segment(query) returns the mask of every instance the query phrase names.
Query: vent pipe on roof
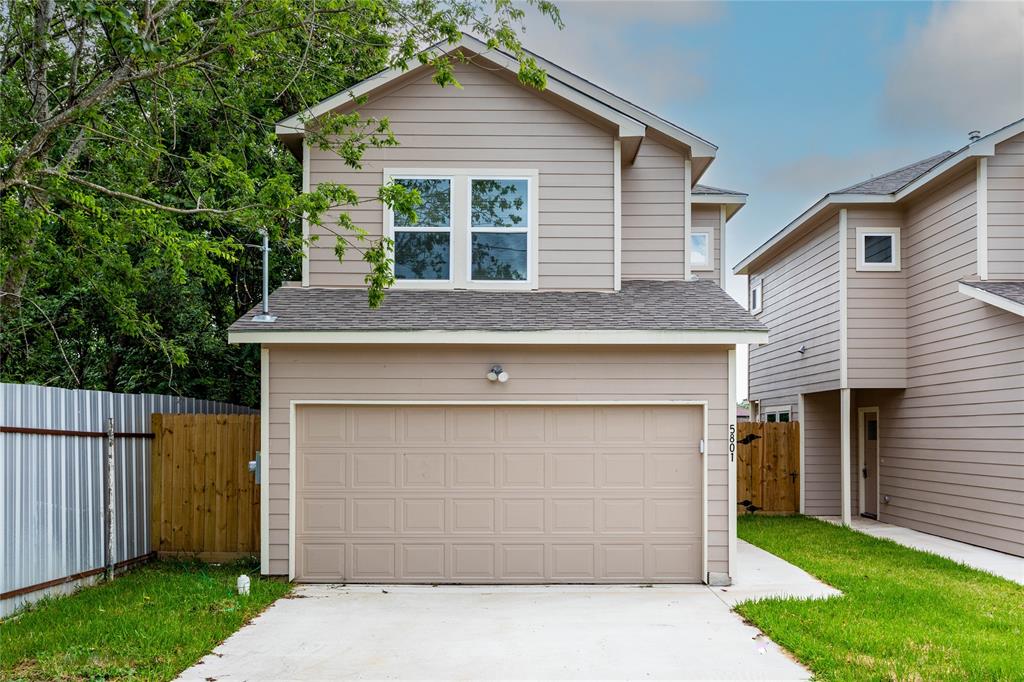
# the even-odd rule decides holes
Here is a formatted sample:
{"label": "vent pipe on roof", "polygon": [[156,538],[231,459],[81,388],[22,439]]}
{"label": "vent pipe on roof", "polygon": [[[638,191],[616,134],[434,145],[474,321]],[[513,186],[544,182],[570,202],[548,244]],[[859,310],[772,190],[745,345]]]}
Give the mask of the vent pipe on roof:
{"label": "vent pipe on roof", "polygon": [[262,246],[260,247],[262,251],[262,313],[254,316],[253,321],[258,322],[272,322],[276,321],[277,317],[270,314],[269,307],[269,255],[270,251],[269,240],[269,231],[266,229],[262,229]]}
{"label": "vent pipe on roof", "polygon": [[973,130],[969,132],[969,141],[972,143],[977,141],[981,139],[981,134],[979,130]]}

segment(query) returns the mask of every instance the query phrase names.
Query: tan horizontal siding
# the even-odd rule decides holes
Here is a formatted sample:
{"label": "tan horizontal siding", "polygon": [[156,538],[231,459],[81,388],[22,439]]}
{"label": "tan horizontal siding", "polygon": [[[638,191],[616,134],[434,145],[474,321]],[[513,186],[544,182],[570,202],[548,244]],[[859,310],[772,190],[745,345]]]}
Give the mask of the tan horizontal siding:
{"label": "tan horizontal siding", "polygon": [[901,238],[901,269],[896,272],[857,271],[857,228],[902,227],[903,212],[894,207],[864,206],[849,208],[847,214],[847,338],[849,387],[870,387],[902,388],[906,386],[906,268],[907,250],[905,240]]}
{"label": "tan horizontal siding", "polygon": [[[779,404],[779,400],[792,400],[797,394],[828,390],[838,387],[839,361],[838,215],[833,212],[780,255],[751,273],[748,286],[762,281],[763,309],[758,317],[769,329],[769,344],[751,347],[749,396],[765,405]],[[796,352],[802,346],[807,347],[804,354]]]}
{"label": "tan horizontal siding", "polygon": [[[292,400],[596,400],[708,400],[709,455],[708,459],[709,571],[727,572],[728,520],[727,434],[728,422],[727,352],[723,349],[701,348],[679,349],[630,348],[627,353],[620,348],[537,347],[533,348],[453,347],[398,348],[394,347],[306,347],[270,346],[270,493],[269,516],[271,574],[287,573],[289,406]],[[512,375],[507,384],[495,385],[485,381],[484,372],[497,361]]]}
{"label": "tan horizontal siding", "polygon": [[[360,204],[329,211],[325,223],[333,227],[342,209],[372,238],[382,235],[384,213],[376,198],[385,168],[517,168],[539,170],[538,285],[545,289],[611,289],[613,285],[613,154],[611,133],[557,106],[545,97],[468,63],[455,66],[462,89],[437,87],[426,75],[371,99],[358,109],[365,117],[388,118],[400,146],[366,150],[361,169],[351,169],[334,152],[310,149],[310,187],[329,182],[350,185],[360,196]],[[368,267],[353,248],[341,264],[334,254],[336,238],[330,229],[311,226],[311,235],[317,239],[310,253],[309,272],[311,286],[362,286]]]}
{"label": "tan horizontal siding", "polygon": [[988,254],[989,276],[994,279],[1024,279],[1024,133],[996,145],[996,154],[988,159]]}
{"label": "tan horizontal siding", "polygon": [[840,512],[840,444],[839,395],[838,391],[804,394],[804,414],[798,417],[803,422],[804,466],[801,475],[805,501],[804,513],[811,515],[837,516]]}
{"label": "tan horizontal siding", "polygon": [[622,279],[682,279],[684,275],[684,260],[686,253],[684,218],[684,159],[682,155],[655,140],[648,138],[643,141],[634,163],[622,169]]}
{"label": "tan horizontal siding", "polygon": [[[880,505],[884,521],[1024,556],[1024,508],[1006,502],[1008,496],[1024,492],[1024,319],[958,293],[958,281],[977,276],[976,244],[975,172],[971,169],[947,181],[905,207],[903,233],[907,290],[907,389],[875,398],[882,403],[880,421],[882,450],[881,493],[891,501]],[[868,397],[858,395],[858,405]]]}

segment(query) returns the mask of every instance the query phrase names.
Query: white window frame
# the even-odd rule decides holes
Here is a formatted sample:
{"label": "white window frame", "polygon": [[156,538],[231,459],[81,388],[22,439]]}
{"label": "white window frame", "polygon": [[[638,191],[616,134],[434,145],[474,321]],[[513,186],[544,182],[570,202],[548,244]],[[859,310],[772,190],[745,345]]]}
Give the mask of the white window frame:
{"label": "white window frame", "polygon": [[[451,288],[455,281],[455,233],[456,179],[452,175],[429,170],[419,171],[385,173],[385,184],[397,180],[416,180],[427,179],[448,180],[450,184],[449,199],[449,225],[445,227],[408,227],[395,225],[395,215],[392,208],[385,206],[385,235],[394,242],[396,232],[449,233],[449,275],[447,279],[426,279],[420,280],[395,278],[394,286],[399,288],[412,286],[416,288]],[[392,276],[396,276],[394,259],[391,265]]]}
{"label": "white window frame", "polygon": [[[759,280],[750,286],[748,303],[751,314],[756,315],[762,312],[764,303],[763,298],[763,280]],[[757,306],[753,305],[756,297]]]}
{"label": "white window frame", "polygon": [[[382,182],[386,184],[395,179],[447,179],[451,181],[450,257],[449,280],[395,280],[394,288],[411,289],[474,289],[529,290],[538,288],[539,173],[537,169],[475,168],[407,168],[384,168]],[[528,187],[527,266],[527,280],[489,281],[472,280],[471,249],[471,179],[527,179]],[[396,230],[393,211],[389,207],[383,206],[384,235],[393,240]],[[442,228],[407,228],[412,231],[446,231]],[[491,231],[514,232],[523,230],[519,228],[496,228]],[[478,228],[479,231],[490,231],[485,228]],[[407,231],[400,226],[397,231]]]}
{"label": "white window frame", "polygon": [[[496,174],[488,172],[468,175],[466,179],[466,225],[467,229],[465,261],[465,279],[469,288],[486,288],[509,289],[515,288],[530,289],[532,280],[535,276],[534,253],[533,243],[536,239],[536,214],[534,210],[536,187],[536,175],[520,175]],[[473,227],[472,222],[472,184],[473,180],[525,180],[527,184],[527,223],[525,227]],[[525,280],[474,280],[472,276],[472,238],[475,233],[488,234],[526,234],[527,246],[527,276]]]}
{"label": "white window frame", "polygon": [[[880,272],[897,272],[901,270],[901,244],[899,227],[857,227],[856,231],[857,271]],[[875,236],[890,237],[892,241],[892,263],[869,263],[865,261],[865,239],[869,236]]]}
{"label": "white window frame", "polygon": [[[715,262],[713,232],[706,230],[691,231],[690,236],[690,240],[687,250],[687,258],[690,259],[690,267],[692,271],[713,271]],[[704,235],[707,239],[707,261],[703,264],[695,264],[692,262],[693,248],[693,238],[699,235]]]}
{"label": "white window frame", "polygon": [[[771,423],[788,423],[792,421],[792,406],[788,405],[781,406],[765,407],[759,416],[759,420],[768,424],[768,415],[775,415],[775,421]],[[782,414],[787,414],[787,422],[782,422],[779,418]]]}

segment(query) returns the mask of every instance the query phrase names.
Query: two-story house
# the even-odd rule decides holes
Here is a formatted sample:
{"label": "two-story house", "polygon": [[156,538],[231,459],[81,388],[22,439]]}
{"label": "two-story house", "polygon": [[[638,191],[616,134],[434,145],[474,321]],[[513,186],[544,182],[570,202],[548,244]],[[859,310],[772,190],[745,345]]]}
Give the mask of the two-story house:
{"label": "two-story house", "polygon": [[750,394],[759,420],[799,420],[802,435],[800,511],[813,515],[850,517],[860,515],[1017,555],[1024,555],[1024,216],[1024,123],[1023,119],[983,137],[973,132],[969,144],[827,195],[735,266],[735,273],[747,275],[751,311],[770,328],[770,342],[750,347]]}
{"label": "two-story house", "polygon": [[[696,184],[715,158],[716,146],[540,58],[549,80],[543,92],[520,85],[515,61],[468,36],[448,49],[470,58],[455,67],[462,89],[439,89],[427,67],[382,73],[278,124],[278,135],[302,159],[304,187],[332,180],[356,188],[366,201],[349,212],[372,235],[393,237],[395,285],[380,309],[369,309],[364,286],[365,262],[336,259],[332,235],[315,233],[300,283],[285,285],[269,297],[274,322],[257,322],[252,311],[231,327],[231,342],[260,344],[262,351],[262,572],[310,582],[499,583],[620,582],[728,582],[735,566],[735,465],[727,440],[735,423],[735,356],[737,344],[767,342],[766,329],[722,290],[726,222],[745,202],[745,195]],[[389,119],[401,146],[368,151],[359,170],[305,141],[306,126],[328,111],[353,111]],[[414,216],[388,211],[375,201],[378,186],[391,181],[419,190],[423,203]]]}

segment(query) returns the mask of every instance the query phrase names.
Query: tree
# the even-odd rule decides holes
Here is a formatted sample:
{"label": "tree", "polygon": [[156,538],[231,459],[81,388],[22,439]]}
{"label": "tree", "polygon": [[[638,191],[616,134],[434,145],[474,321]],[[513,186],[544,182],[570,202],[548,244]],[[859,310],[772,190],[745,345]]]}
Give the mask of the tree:
{"label": "tree", "polygon": [[[254,350],[226,346],[226,327],[259,298],[259,254],[248,248],[267,229],[275,248],[274,280],[294,278],[301,265],[301,215],[339,235],[339,257],[360,256],[372,265],[367,281],[369,305],[379,305],[390,280],[391,242],[370,238],[343,212],[329,224],[327,209],[354,205],[359,199],[348,186],[323,184],[313,193],[301,194],[301,166],[275,140],[272,124],[384,68],[407,68],[418,61],[431,66],[438,86],[457,86],[450,57],[423,47],[459,40],[463,25],[521,60],[520,81],[542,89],[545,77],[517,40],[526,11],[508,0],[38,0],[7,0],[0,11],[0,367],[4,380],[129,391],[166,391],[254,403],[258,397]],[[348,114],[326,116],[310,140],[357,168],[365,149],[399,144],[386,121]],[[379,199],[399,211],[413,213],[421,200],[416,190],[392,185],[380,188]],[[557,8],[546,0],[528,0],[528,4],[560,26]]]}

